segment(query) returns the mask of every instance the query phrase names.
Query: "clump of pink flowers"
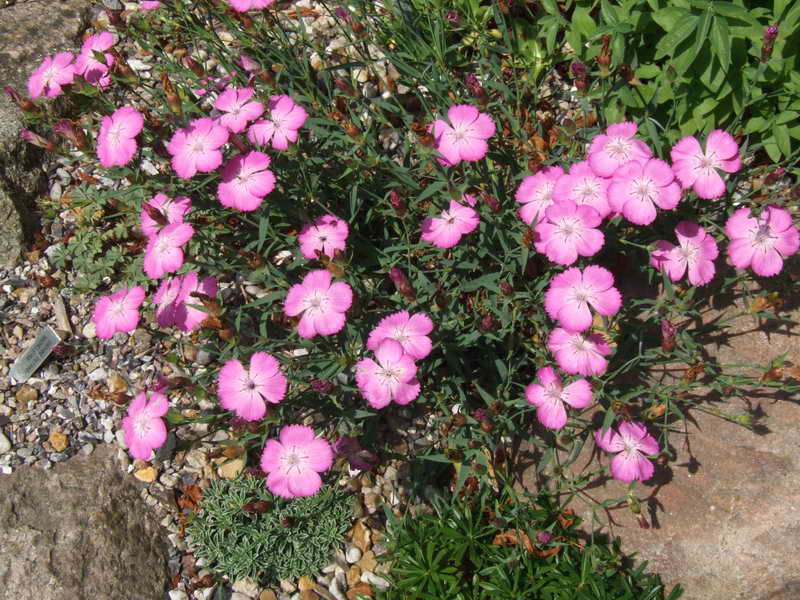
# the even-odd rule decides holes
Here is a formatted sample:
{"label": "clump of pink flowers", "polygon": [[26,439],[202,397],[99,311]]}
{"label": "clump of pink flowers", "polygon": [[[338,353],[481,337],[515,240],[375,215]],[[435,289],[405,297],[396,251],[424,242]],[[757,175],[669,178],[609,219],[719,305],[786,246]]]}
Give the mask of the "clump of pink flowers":
{"label": "clump of pink flowers", "polygon": [[610,202],[613,209],[622,214],[631,222],[638,225],[648,225],[654,221],[657,215],[656,207],[665,210],[675,209],[681,198],[680,187],[675,180],[675,175],[669,165],[660,159],[653,158],[644,162],[632,161],[623,165],[615,171],[608,192]]}
{"label": "clump of pink flowers", "polygon": [[416,378],[417,368],[412,357],[406,353],[401,343],[391,338],[383,340],[374,352],[376,361],[366,357],[356,364],[356,381],[359,389],[372,407],[378,409],[383,408],[393,401],[398,404],[403,405],[410,403],[419,395],[420,385]]}
{"label": "clump of pink flowers", "polygon": [[537,407],[536,415],[539,422],[545,427],[556,430],[562,429],[565,425],[567,420],[566,404],[576,409],[582,409],[588,407],[593,399],[591,385],[584,379],[580,378],[565,386],[552,367],[543,367],[537,371],[537,378],[540,383],[532,383],[525,388],[525,395],[528,403]]}
{"label": "clump of pink flowers", "polygon": [[198,274],[193,271],[184,275],[164,280],[153,297],[153,302],[156,306],[155,314],[157,323],[161,327],[169,327],[174,326],[186,332],[192,331],[198,328],[208,315],[207,313],[194,307],[193,305],[200,305],[201,301],[193,297],[192,294],[199,293],[214,299],[217,293],[217,281],[215,277],[207,277],[200,281]]}
{"label": "clump of pink flowers", "polygon": [[255,91],[251,88],[240,89],[229,87],[217,97],[214,107],[222,113],[216,121],[232,133],[240,133],[247,127],[248,123],[258,118],[265,111],[262,103],[251,99]]}
{"label": "clump of pink flowers", "polygon": [[184,259],[183,247],[194,234],[194,229],[189,223],[175,223],[166,226],[150,238],[145,250],[144,265],[145,274],[152,279],[159,279],[168,273],[176,272],[183,265]]}
{"label": "clump of pink flowers", "polygon": [[525,177],[516,192],[515,199],[523,205],[519,210],[519,216],[527,225],[532,225],[544,219],[546,209],[554,203],[553,193],[557,182],[564,176],[564,170],[559,166],[549,166],[534,175]]}
{"label": "clump of pink flowers", "polygon": [[157,193],[152,198],[143,203],[143,209],[140,214],[141,227],[143,234],[149,238],[159,233],[167,224],[182,223],[191,206],[191,200],[187,197],[182,196],[174,199],[170,198],[162,193]]}
{"label": "clump of pink flowers", "polygon": [[704,151],[697,139],[691,136],[687,136],[678,141],[671,151],[674,173],[684,189],[692,188],[699,197],[705,199],[713,199],[722,196],[726,192],[725,184],[719,173],[720,170],[730,173],[737,172],[741,166],[738,144],[730,134],[722,130],[713,130],[707,137]]}
{"label": "clump of pink flowers", "polygon": [[570,265],[576,261],[579,256],[589,257],[597,253],[603,246],[605,239],[603,234],[598,228],[602,220],[596,209],[586,205],[577,205],[568,199],[554,204],[545,210],[545,219],[538,223],[535,228],[537,238],[535,245],[537,251],[546,255],[551,261],[563,265]]}
{"label": "clump of pink flowers", "polygon": [[638,125],[631,122],[621,122],[609,126],[604,134],[600,134],[594,137],[590,145],[587,155],[588,163],[594,173],[601,177],[610,178],[619,167],[631,161],[646,162],[652,155],[650,148],[642,141],[634,137],[638,130]]}
{"label": "clump of pink flowers", "polygon": [[611,462],[611,473],[615,479],[625,482],[630,482],[636,480],[645,481],[651,478],[654,472],[653,462],[645,455],[657,455],[659,451],[658,442],[648,433],[644,424],[633,422],[622,422],[615,431],[610,428],[604,432],[600,430],[595,432],[595,440],[598,447],[610,453],[616,454]]}
{"label": "clump of pink flowers", "polygon": [[217,191],[220,202],[224,206],[247,212],[254,211],[261,205],[263,198],[273,190],[275,185],[275,176],[269,168],[271,160],[268,156],[260,152],[252,151],[245,154],[240,154],[232,158],[223,169]]}
{"label": "clump of pink flowers", "polygon": [[180,178],[187,179],[192,177],[198,172],[211,172],[218,168],[222,162],[222,155],[220,148],[228,141],[229,133],[227,129],[217,124],[211,118],[201,118],[193,121],[184,129],[178,130],[171,139],[167,147],[168,152],[172,155],[172,167]]}
{"label": "clump of pink flowers", "polygon": [[62,52],[52,56],[45,57],[39,67],[32,73],[27,82],[27,87],[30,97],[34,99],[42,95],[48,98],[55,98],[63,92],[63,86],[71,84],[74,80],[76,70],[73,61],[75,57],[71,52]]}
{"label": "clump of pink flowers", "polygon": [[465,206],[452,199],[448,209],[442,212],[439,217],[427,218],[423,221],[421,239],[443,249],[450,248],[458,244],[462,236],[472,232],[478,227],[480,220],[477,212],[472,208]]}
{"label": "clump of pink flowers", "polygon": [[[114,64],[114,56],[107,51],[116,43],[117,39],[115,35],[109,32],[103,32],[89,36],[83,43],[81,51],[75,62],[75,73],[83,76],[87,82],[101,88],[107,88],[111,83],[110,67]],[[96,52],[102,54],[104,62],[99,61],[96,56]]]}
{"label": "clump of pink flowers", "polygon": [[650,262],[652,266],[666,273],[672,281],[679,281],[688,271],[688,279],[691,284],[697,286],[706,284],[712,279],[715,273],[714,261],[718,255],[718,248],[715,239],[696,223],[682,221],[675,228],[678,245],[662,240],[655,241],[656,250],[651,253]]}
{"label": "clump of pink flowers", "polygon": [[122,421],[122,427],[125,437],[125,443],[134,458],[145,461],[150,459],[153,450],[160,448],[165,442],[167,438],[166,426],[162,418],[167,412],[169,408],[169,404],[165,395],[159,392],[150,393],[149,401],[146,392],[140,392],[133,400],[128,408],[127,415]]}
{"label": "clump of pink flowers", "polygon": [[128,163],[133,157],[137,150],[136,136],[143,130],[144,118],[134,107],[126,105],[118,109],[110,116],[103,116],[97,141],[97,151],[101,164],[107,168],[114,166],[122,166]]}
{"label": "clump of pink flowers", "polygon": [[392,339],[401,344],[405,353],[415,360],[421,360],[428,356],[432,349],[432,342],[428,336],[432,332],[434,325],[430,318],[424,313],[419,313],[411,315],[406,311],[402,311],[384,318],[379,323],[370,333],[367,342],[367,348],[373,351],[377,350],[385,339]]}
{"label": "clump of pink flowers", "polygon": [[316,494],[323,484],[319,474],[329,469],[333,462],[333,453],[329,443],[325,439],[317,438],[311,427],[300,425],[287,425],[282,428],[278,440],[271,439],[265,444],[260,463],[261,469],[267,474],[266,485],[273,494],[285,498],[307,497]]}
{"label": "clump of pink flowers", "polygon": [[101,297],[97,302],[91,320],[95,324],[97,336],[101,339],[109,339],[119,332],[130,332],[136,329],[140,318],[139,309],[144,300],[145,292],[141,285],[131,287],[125,287],[110,296]]}
{"label": "clump of pink flowers", "polygon": [[333,259],[337,251],[341,252],[345,251],[349,228],[345,221],[332,215],[323,215],[315,220],[314,223],[305,225],[298,236],[301,252],[306,259],[317,259],[318,253]]}
{"label": "clump of pink flowers", "polygon": [[548,349],[553,353],[560,368],[568,373],[588,376],[605,374],[608,364],[605,356],[611,354],[611,349],[605,339],[599,334],[594,333],[572,332],[560,327],[551,332],[547,342]]}
{"label": "clump of pink flowers", "polygon": [[245,369],[241,362],[235,359],[227,361],[219,372],[217,389],[221,404],[225,409],[233,411],[239,417],[249,421],[261,419],[266,413],[266,403],[277,404],[284,398],[287,390],[287,380],[280,370],[280,364],[273,356],[265,352],[257,352],[251,356],[249,368]]}
{"label": "clump of pink flowers", "polygon": [[453,166],[462,161],[478,161],[485,157],[488,151],[488,145],[486,141],[494,135],[496,130],[495,125],[491,118],[471,105],[456,105],[449,108],[447,116],[447,121],[440,119],[435,120],[431,127],[434,138],[434,149],[441,155],[436,159],[445,166]]}
{"label": "clump of pink flowers", "polygon": [[252,124],[248,130],[248,139],[252,144],[265,146],[271,142],[272,148],[278,150],[287,150],[290,142],[296,142],[298,138],[298,132],[307,119],[307,114],[304,108],[298,104],[290,97],[286,95],[276,95],[271,97],[268,104],[269,118],[258,121]]}
{"label": "clump of pink flowers", "polygon": [[299,315],[298,336],[305,338],[311,338],[317,335],[331,335],[337,333],[343,328],[346,321],[345,313],[351,306],[353,297],[352,290],[346,282],[333,282],[330,272],[324,269],[308,272],[301,283],[293,285],[289,290],[284,303],[284,310],[287,316],[294,317]]}
{"label": "clump of pink flowers", "polygon": [[732,264],[740,270],[751,266],[756,274],[763,276],[774,276],[782,270],[784,260],[797,252],[800,247],[800,231],[793,224],[791,215],[787,210],[771,205],[764,208],[758,217],[751,216],[751,208],[743,207],[735,211],[726,222],[725,230],[730,240],[728,247],[728,256]]}
{"label": "clump of pink flowers", "polygon": [[592,326],[592,315],[590,307],[595,309],[600,315],[609,316],[616,314],[621,306],[621,295],[614,285],[613,275],[605,268],[591,264],[582,271],[576,267],[570,268],[553,278],[545,295],[545,308],[548,314],[566,329],[574,332],[583,331]]}

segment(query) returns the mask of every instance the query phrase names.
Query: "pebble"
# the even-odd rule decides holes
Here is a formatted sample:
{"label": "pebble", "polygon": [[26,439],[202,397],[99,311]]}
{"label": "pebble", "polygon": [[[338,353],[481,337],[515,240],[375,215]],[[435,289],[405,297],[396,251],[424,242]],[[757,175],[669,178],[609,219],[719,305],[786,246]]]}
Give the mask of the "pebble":
{"label": "pebble", "polygon": [[102,367],[98,367],[92,371],[88,374],[88,378],[92,381],[99,381],[103,380],[107,378],[107,373],[106,369]]}
{"label": "pebble", "polygon": [[369,571],[365,571],[367,572],[363,572],[361,578],[362,582],[367,583],[378,588],[382,590],[387,590],[390,586],[390,582],[382,577],[379,576]]}
{"label": "pebble", "polygon": [[333,595],[336,600],[347,600],[346,592],[347,586],[346,577],[342,574],[338,574],[331,582],[327,590]]}
{"label": "pebble", "polygon": [[263,591],[262,591],[260,595],[259,596],[259,600],[277,600],[277,596],[274,591],[270,590],[271,589],[267,589]]}
{"label": "pebble", "polygon": [[185,591],[179,590],[171,590],[169,593],[170,600],[189,600],[188,596]]}
{"label": "pebble", "polygon": [[258,596],[260,589],[259,585],[255,582],[249,579],[244,578],[236,580],[233,584],[232,589],[235,592],[241,593],[251,598],[255,598]]}
{"label": "pebble", "polygon": [[239,592],[235,592],[230,596],[230,600],[250,600],[251,597],[246,595]]}
{"label": "pebble", "polygon": [[345,554],[347,562],[351,564],[357,563],[362,557],[362,553],[360,549],[354,546],[349,546],[347,549]]}
{"label": "pebble", "polygon": [[10,451],[12,446],[10,440],[4,435],[2,431],[0,431],[0,454],[4,454]]}
{"label": "pebble", "polygon": [[62,186],[60,182],[56,181],[52,185],[49,192],[49,197],[53,202],[57,202],[61,199],[62,195]]}

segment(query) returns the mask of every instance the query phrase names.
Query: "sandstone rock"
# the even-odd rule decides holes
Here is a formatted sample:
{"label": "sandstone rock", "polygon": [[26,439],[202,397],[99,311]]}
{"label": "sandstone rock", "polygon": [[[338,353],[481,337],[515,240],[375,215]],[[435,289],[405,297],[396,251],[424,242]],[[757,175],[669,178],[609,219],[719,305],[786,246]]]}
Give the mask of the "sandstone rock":
{"label": "sandstone rock", "polygon": [[140,498],[137,488],[122,472],[114,460],[115,447],[102,446],[89,457],[77,457],[58,464],[47,472],[26,466],[0,479],[0,577],[0,597],[4,600],[35,598],[39,600],[62,600],[66,598],[103,598],[109,600],[149,600],[163,598],[168,587],[167,549],[156,521]]}
{"label": "sandstone rock", "polygon": [[348,590],[346,595],[348,600],[358,600],[363,597],[373,598],[373,593],[372,588],[369,584],[365,583],[358,583],[352,587]]}
{"label": "sandstone rock", "polygon": [[[0,10],[0,40],[4,41],[0,49],[0,81],[17,89],[20,93],[25,94],[27,78],[46,56],[64,50],[74,51],[79,48],[79,36],[85,27],[91,0],[64,0],[47,4],[46,11],[39,2],[24,2]],[[42,150],[19,140],[18,132],[24,126],[20,111],[2,94],[0,98],[0,265],[11,265],[18,261],[23,251],[24,240],[32,235],[36,227],[34,204],[38,195],[46,193],[46,181],[41,167],[44,157]]]}
{"label": "sandstone rock", "polygon": [[56,452],[63,452],[67,448],[68,444],[68,437],[59,431],[54,430],[50,434],[48,440]]}

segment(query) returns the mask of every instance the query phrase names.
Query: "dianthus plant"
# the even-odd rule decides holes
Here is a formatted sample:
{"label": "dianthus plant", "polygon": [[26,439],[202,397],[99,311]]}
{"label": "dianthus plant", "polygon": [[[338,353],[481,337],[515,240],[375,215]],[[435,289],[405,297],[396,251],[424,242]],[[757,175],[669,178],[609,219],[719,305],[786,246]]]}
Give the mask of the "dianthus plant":
{"label": "dianthus plant", "polygon": [[[403,456],[436,477],[450,463],[453,487],[468,485],[471,477],[512,478],[511,449],[522,442],[537,459],[538,482],[565,497],[587,499],[585,488],[602,477],[644,485],[674,457],[670,433],[681,430],[692,410],[709,410],[708,401],[729,398],[745,383],[796,393],[778,356],[767,356],[748,372],[726,368],[702,347],[721,325],[703,320],[708,302],[726,294],[756,317],[773,319],[798,263],[798,201],[762,176],[755,188],[746,165],[747,141],[724,127],[687,136],[670,149],[631,120],[607,124],[583,108],[569,118],[540,104],[542,79],[559,72],[526,62],[509,21],[495,10],[497,38],[474,23],[421,12],[408,3],[354,1],[347,10],[322,15],[343,44],[335,48],[305,27],[305,11],[270,2],[173,2],[123,15],[132,44],[157,58],[148,77],[137,77],[124,46],[105,35],[82,60],[92,77],[75,85],[52,70],[59,57],[44,62],[29,87],[39,104],[58,92],[81,96],[68,123],[58,126],[60,150],[94,169],[103,227],[119,229],[124,256],[144,263],[136,281],[120,281],[101,298],[93,318],[102,339],[143,326],[154,311],[153,327],[178,350],[171,356],[185,377],[166,381],[167,423],[200,417],[213,429],[229,429],[248,450],[248,466],[264,468],[271,491],[286,498],[312,495],[341,468],[326,446],[347,435],[372,457]],[[752,425],[745,406],[731,405],[711,411],[727,419]]]}

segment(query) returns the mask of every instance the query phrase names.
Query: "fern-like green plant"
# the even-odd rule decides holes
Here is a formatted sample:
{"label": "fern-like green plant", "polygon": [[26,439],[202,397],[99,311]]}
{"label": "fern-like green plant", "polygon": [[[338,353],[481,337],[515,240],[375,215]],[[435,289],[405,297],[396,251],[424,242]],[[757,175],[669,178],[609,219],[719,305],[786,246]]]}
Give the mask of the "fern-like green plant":
{"label": "fern-like green plant", "polygon": [[[352,503],[350,493],[327,485],[317,494],[307,498],[287,500],[276,497],[267,490],[261,478],[242,477],[232,480],[215,480],[204,492],[199,511],[190,518],[187,529],[197,557],[206,560],[210,569],[231,579],[248,578],[266,583],[313,574],[330,562],[336,547],[343,539],[352,519]],[[261,503],[256,510],[252,510],[253,503]]]}

